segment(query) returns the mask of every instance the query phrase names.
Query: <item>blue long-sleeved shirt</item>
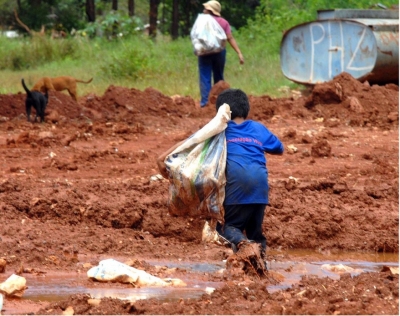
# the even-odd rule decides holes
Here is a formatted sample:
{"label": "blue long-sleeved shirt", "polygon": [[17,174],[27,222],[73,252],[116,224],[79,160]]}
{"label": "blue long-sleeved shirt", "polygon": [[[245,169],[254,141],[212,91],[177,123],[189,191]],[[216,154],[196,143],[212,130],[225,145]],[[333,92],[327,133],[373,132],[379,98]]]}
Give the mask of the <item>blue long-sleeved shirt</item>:
{"label": "blue long-sleeved shirt", "polygon": [[237,124],[233,121],[229,121],[225,133],[227,144],[227,158],[226,173],[227,181],[225,189],[225,199],[224,204],[228,205],[243,204],[268,204],[268,171],[266,165],[266,159],[264,153],[277,154],[282,154],[284,150],[282,142],[262,124],[251,120],[247,120],[240,124]]}

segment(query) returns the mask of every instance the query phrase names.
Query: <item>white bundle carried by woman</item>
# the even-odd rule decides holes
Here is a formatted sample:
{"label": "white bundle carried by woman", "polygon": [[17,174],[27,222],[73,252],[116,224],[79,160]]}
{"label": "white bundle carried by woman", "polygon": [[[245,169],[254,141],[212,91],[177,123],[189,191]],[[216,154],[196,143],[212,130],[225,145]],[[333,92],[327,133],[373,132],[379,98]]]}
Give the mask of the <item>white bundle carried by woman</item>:
{"label": "white bundle carried by woman", "polygon": [[207,215],[222,222],[224,217],[223,204],[225,196],[225,187],[226,179],[225,175],[226,161],[226,147],[225,130],[231,114],[229,105],[225,104],[219,108],[217,115],[211,121],[189,138],[166,157],[165,163],[170,176],[169,203],[169,213],[176,215],[188,215],[192,216],[201,215]]}
{"label": "white bundle carried by woman", "polygon": [[224,31],[217,21],[209,14],[205,14],[201,13],[198,16],[192,28],[190,36],[194,49],[195,54],[198,56],[221,52],[226,46],[226,41],[227,37]]}

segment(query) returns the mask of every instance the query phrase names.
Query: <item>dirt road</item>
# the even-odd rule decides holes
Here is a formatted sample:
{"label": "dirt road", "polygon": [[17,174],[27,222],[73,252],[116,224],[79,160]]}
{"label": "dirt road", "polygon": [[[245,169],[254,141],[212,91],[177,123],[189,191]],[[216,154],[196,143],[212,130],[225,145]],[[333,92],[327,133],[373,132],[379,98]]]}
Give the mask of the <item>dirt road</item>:
{"label": "dirt road", "polygon": [[[271,293],[265,289],[271,279],[259,280],[244,275],[236,276],[221,271],[206,273],[177,269],[158,270],[147,261],[207,263],[221,263],[231,254],[229,248],[201,242],[202,229],[207,216],[196,218],[173,217],[167,212],[168,180],[157,178],[156,157],[173,144],[186,138],[209,121],[216,114],[213,105],[201,110],[191,97],[166,96],[151,87],[143,91],[110,85],[103,96],[87,95],[76,102],[65,93],[51,92],[45,124],[27,122],[24,107],[25,94],[0,95],[0,207],[1,211],[0,256],[7,264],[0,276],[0,284],[13,273],[24,276],[56,273],[83,274],[102,259],[137,260],[136,266],[161,277],[191,278],[222,284],[215,291],[199,297],[168,301],[150,299],[133,302],[109,298],[102,299],[98,305],[88,303],[88,294],[77,294],[58,302],[34,301],[5,297],[2,314],[61,314],[68,308],[77,314],[399,314],[398,274],[387,270],[375,273],[367,272],[353,276],[347,273],[336,279],[307,276],[291,288]],[[285,143],[285,155],[267,157],[270,183],[270,205],[267,210],[263,226],[268,242],[269,260],[282,261],[293,259],[287,250],[306,249],[327,257],[340,252],[375,253],[398,253],[399,242],[398,177],[399,172],[398,119],[399,94],[397,85],[368,86],[343,73],[331,82],[317,85],[306,95],[294,92],[286,98],[274,99],[267,96],[250,96],[251,109],[249,118],[261,121]],[[81,282],[87,287],[108,287],[86,279]],[[311,262],[315,259],[312,255],[295,259]]]}

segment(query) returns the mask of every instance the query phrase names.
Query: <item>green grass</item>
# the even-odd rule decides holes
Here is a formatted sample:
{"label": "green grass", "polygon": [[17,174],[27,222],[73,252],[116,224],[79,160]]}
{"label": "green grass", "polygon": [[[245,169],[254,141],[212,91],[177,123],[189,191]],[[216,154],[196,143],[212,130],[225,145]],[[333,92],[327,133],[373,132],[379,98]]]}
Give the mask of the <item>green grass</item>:
{"label": "green grass", "polygon": [[[80,84],[78,90],[80,96],[92,93],[101,96],[110,85],[121,86],[143,90],[151,86],[166,95],[172,96],[176,94],[189,96],[199,100],[197,58],[193,53],[191,43],[189,38],[172,41],[166,37],[160,37],[154,42],[146,38],[138,36],[114,41],[100,40],[88,40],[80,38],[67,39],[68,43],[62,43],[56,40],[50,40],[38,42],[32,39],[0,39],[0,52],[9,52],[0,56],[0,94],[23,92],[20,81],[23,76],[29,88],[42,76],[54,76],[69,75],[84,80],[94,77],[91,84]],[[299,87],[283,76],[280,68],[279,57],[278,53],[268,53],[262,44],[252,43],[246,43],[246,39],[238,37],[236,39],[241,49],[245,59],[245,65],[240,65],[236,52],[228,45],[227,62],[225,70],[225,79],[232,87],[239,88],[252,95],[262,95],[267,94],[274,97],[282,96],[278,90],[281,86]],[[4,56],[21,56],[18,61],[23,68],[12,69],[13,65]],[[34,59],[46,54],[46,61],[41,57],[37,66]]]}

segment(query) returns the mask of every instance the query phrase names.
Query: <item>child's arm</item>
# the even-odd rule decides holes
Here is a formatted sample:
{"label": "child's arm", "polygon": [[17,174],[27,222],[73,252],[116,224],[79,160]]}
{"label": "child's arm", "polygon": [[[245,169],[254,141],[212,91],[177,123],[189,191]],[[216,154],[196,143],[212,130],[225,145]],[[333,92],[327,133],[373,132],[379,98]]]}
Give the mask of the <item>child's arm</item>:
{"label": "child's arm", "polygon": [[281,155],[284,151],[284,147],[281,141],[275,135],[271,133],[269,137],[267,142],[267,146],[264,147],[264,151],[269,154]]}
{"label": "child's arm", "polygon": [[165,162],[164,162],[166,157],[171,153],[179,146],[186,140],[184,140],[176,144],[160,155],[158,156],[157,161],[157,165],[160,172],[163,177],[167,179],[170,177],[166,168]]}

